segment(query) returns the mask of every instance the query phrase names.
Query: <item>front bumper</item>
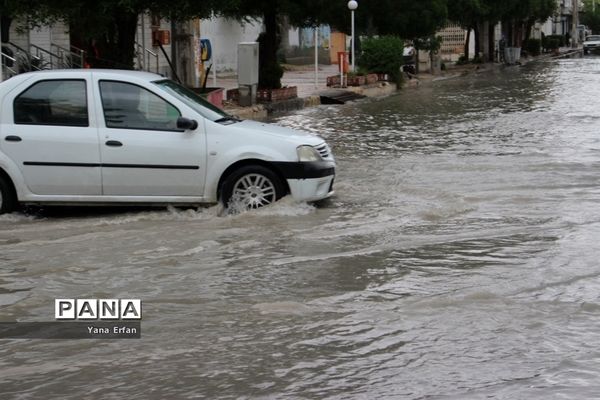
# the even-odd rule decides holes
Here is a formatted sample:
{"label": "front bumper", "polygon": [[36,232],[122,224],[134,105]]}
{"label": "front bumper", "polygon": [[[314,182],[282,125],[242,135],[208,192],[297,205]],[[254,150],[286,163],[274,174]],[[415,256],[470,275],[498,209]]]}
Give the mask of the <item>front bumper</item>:
{"label": "front bumper", "polygon": [[334,175],[328,177],[308,179],[288,179],[287,182],[290,189],[291,195],[294,200],[300,202],[308,202],[321,200],[330,197],[334,194],[333,185]]}
{"label": "front bumper", "polygon": [[315,201],[330,197],[333,193],[333,183],[335,176],[335,163],[331,161],[321,161],[317,162],[279,162],[274,164],[286,180],[290,189],[292,198],[297,201]]}

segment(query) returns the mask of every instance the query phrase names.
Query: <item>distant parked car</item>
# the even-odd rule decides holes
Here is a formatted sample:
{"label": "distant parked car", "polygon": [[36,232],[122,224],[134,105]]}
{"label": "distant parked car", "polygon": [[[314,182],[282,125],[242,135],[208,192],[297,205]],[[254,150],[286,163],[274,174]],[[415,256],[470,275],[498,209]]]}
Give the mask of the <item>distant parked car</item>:
{"label": "distant parked car", "polygon": [[335,161],[328,145],[316,135],[268,124],[240,120],[227,114],[183,86],[155,74],[131,71],[83,70],[42,71],[18,75],[0,84],[0,213],[11,212],[19,203],[60,205],[77,204],[166,204],[189,205],[221,202],[227,206],[236,201],[236,208],[258,208],[274,202],[289,193],[296,201],[315,201],[332,196],[335,170]]}
{"label": "distant parked car", "polygon": [[586,39],[583,44],[583,45],[584,54],[587,54],[592,51],[596,50],[600,50],[600,35],[591,35],[586,38]]}

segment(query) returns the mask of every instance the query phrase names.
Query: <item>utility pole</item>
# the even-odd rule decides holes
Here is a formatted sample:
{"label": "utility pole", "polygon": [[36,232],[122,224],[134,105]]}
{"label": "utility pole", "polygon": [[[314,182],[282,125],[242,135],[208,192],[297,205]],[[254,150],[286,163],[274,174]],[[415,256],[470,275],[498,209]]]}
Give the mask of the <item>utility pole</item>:
{"label": "utility pole", "polygon": [[578,32],[579,18],[579,0],[572,0],[572,11],[573,29],[571,37],[572,39],[572,46],[573,48],[577,48],[579,44],[579,36]]}

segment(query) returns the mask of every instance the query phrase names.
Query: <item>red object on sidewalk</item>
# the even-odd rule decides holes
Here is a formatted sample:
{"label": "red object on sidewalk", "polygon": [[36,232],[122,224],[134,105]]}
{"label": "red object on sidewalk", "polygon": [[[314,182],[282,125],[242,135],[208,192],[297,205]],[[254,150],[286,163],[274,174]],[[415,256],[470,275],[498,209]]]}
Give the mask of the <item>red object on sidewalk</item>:
{"label": "red object on sidewalk", "polygon": [[338,52],[337,54],[337,58],[339,65],[339,70],[340,72],[345,74],[349,72],[349,57],[348,52]]}

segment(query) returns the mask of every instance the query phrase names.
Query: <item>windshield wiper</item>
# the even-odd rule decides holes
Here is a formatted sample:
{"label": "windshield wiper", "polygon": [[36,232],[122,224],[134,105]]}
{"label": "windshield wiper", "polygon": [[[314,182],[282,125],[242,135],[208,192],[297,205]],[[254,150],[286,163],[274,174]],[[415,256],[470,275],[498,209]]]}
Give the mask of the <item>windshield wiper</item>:
{"label": "windshield wiper", "polygon": [[214,121],[215,123],[232,122],[241,122],[242,120],[237,117],[233,116],[230,115],[216,120]]}

